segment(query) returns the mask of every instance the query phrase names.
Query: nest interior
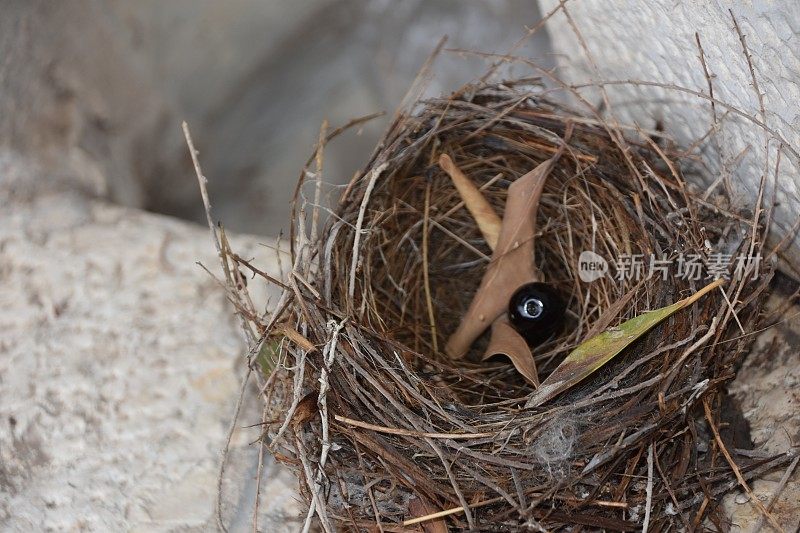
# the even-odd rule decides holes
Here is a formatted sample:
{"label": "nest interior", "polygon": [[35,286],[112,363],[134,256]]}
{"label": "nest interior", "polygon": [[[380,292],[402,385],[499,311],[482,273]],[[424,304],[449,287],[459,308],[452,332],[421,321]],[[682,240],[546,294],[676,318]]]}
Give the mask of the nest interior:
{"label": "nest interior", "polygon": [[[785,458],[748,454],[723,408],[725,389],[763,320],[761,305],[773,270],[773,253],[764,248],[767,208],[751,213],[734,210],[721,193],[705,195],[686,184],[683,173],[702,172],[693,153],[682,151],[657,133],[611,126],[595,116],[584,116],[546,99],[536,82],[524,80],[477,87],[420,103],[415,112],[398,118],[362,173],[349,184],[319,237],[302,231],[308,217],[302,208],[292,254],[294,278],[270,324],[261,327],[277,346],[265,390],[271,414],[264,436],[277,459],[295,469],[310,513],[324,530],[481,530],[640,529],[644,520],[657,530],[693,528],[705,523],[724,524],[713,503],[741,482],[785,463]],[[559,334],[533,350],[541,379],[546,377],[581,341],[646,311],[668,305],[700,289],[714,277],[718,256],[737,258],[723,287],[668,318],[587,379],[540,407],[524,407],[534,390],[507,360],[478,361],[487,339],[479,339],[466,359],[453,361],[442,350],[469,305],[492,255],[447,174],[436,164],[441,153],[448,154],[501,214],[509,184],[553,155],[564,144],[566,148],[547,179],[537,217],[534,262],[546,281],[555,285],[568,300],[567,324]],[[578,256],[588,249],[609,260],[608,274],[592,282],[580,281]],[[441,511],[448,514],[413,525],[407,521]],[[666,271],[651,272],[650,257],[665,261]]]}

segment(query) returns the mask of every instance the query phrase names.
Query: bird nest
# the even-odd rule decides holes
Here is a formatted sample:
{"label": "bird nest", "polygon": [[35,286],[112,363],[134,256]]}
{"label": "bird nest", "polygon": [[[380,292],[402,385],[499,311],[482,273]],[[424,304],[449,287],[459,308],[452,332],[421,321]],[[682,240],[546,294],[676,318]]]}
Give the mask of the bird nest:
{"label": "bird nest", "polygon": [[[707,520],[721,521],[713,503],[738,484],[779,465],[785,458],[740,454],[728,424],[729,410],[724,391],[760,325],[760,310],[775,262],[764,246],[769,208],[746,213],[730,207],[723,194],[700,195],[683,177],[697,171],[694,160],[658,133],[614,126],[548,101],[537,83],[529,80],[467,88],[449,97],[419,102],[415,111],[398,117],[368,164],[346,187],[334,212],[323,225],[309,203],[299,206],[292,237],[292,270],[277,311],[259,325],[263,340],[259,360],[267,380],[263,389],[269,407],[264,436],[276,458],[296,471],[309,519],[325,530],[441,531],[452,530],[552,531],[565,526],[612,530],[690,528]],[[464,356],[450,357],[445,347],[467,312],[487,270],[497,259],[451,178],[438,164],[443,153],[479,190],[498,215],[503,216],[511,184],[545,162],[551,162],[538,205],[531,261],[540,278],[556,288],[568,303],[564,326],[531,351],[538,380],[545,381],[576,348],[603,331],[621,331],[627,320],[680,301],[720,277],[724,281],[629,342],[604,365],[542,401],[536,386],[505,357],[482,358],[490,333],[483,333]]]}

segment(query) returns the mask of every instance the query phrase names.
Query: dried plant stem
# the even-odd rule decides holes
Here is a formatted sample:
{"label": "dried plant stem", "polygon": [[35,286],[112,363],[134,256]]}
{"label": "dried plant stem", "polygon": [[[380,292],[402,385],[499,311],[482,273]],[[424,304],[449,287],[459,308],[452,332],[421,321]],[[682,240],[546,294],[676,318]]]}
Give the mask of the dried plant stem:
{"label": "dried plant stem", "polygon": [[[771,511],[773,507],[797,466],[800,461],[800,456],[796,456],[787,468],[779,481],[766,507],[767,511]],[[763,525],[764,516],[762,513],[758,518],[753,528],[754,533],[760,531]]]}
{"label": "dried plant stem", "polygon": [[386,168],[388,164],[384,163],[371,171],[369,180],[359,210],[355,231],[355,235],[350,272],[349,297],[353,299],[355,288],[355,280],[359,256],[360,258],[359,249],[363,228],[364,217],[372,191],[378,178]]}
{"label": "dried plant stem", "polygon": [[430,213],[430,186],[426,190],[424,212],[423,217],[422,257],[423,265],[423,278],[430,328],[431,342],[434,353],[438,353],[438,345],[434,306],[431,298],[428,259],[429,224],[428,224]]}
{"label": "dried plant stem", "polygon": [[653,483],[654,446],[651,443],[648,448],[647,461],[647,483],[646,492],[645,515],[642,530],[643,533],[647,533],[649,526],[652,507]]}
{"label": "dried plant stem", "polygon": [[356,420],[338,415],[334,415],[334,419],[340,422],[353,426],[389,434],[442,439],[470,439],[494,437],[498,435],[492,432],[474,433],[440,433],[422,432],[396,428],[385,427]]}
{"label": "dried plant stem", "polygon": [[703,406],[705,411],[705,415],[713,434],[718,448],[725,458],[736,477],[740,485],[748,496],[750,500],[775,529],[781,533],[785,532],[783,528],[761,502],[753,493],[743,476],[739,468],[731,456],[721,437],[714,421],[708,399],[706,397],[703,401]]}

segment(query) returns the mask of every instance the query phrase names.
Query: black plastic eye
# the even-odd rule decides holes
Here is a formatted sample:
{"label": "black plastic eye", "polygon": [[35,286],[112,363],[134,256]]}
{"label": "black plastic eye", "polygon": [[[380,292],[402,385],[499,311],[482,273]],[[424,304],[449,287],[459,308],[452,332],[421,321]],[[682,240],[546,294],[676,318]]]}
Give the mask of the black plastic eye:
{"label": "black plastic eye", "polygon": [[530,344],[537,344],[559,330],[563,325],[566,308],[565,302],[551,285],[539,282],[534,282],[523,285],[517,289],[510,299],[508,310],[509,320],[514,327],[526,340]]}

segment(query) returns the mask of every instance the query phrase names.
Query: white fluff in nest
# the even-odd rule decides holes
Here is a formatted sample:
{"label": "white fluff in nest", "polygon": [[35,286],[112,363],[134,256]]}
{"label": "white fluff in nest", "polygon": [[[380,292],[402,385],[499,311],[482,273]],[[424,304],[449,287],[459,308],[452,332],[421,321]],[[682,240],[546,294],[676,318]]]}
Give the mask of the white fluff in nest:
{"label": "white fluff in nest", "polygon": [[569,469],[569,464],[578,436],[579,431],[577,421],[566,418],[559,418],[549,423],[531,445],[533,459],[544,466],[551,477],[567,475]]}

